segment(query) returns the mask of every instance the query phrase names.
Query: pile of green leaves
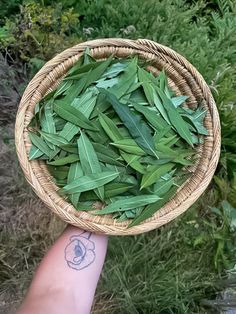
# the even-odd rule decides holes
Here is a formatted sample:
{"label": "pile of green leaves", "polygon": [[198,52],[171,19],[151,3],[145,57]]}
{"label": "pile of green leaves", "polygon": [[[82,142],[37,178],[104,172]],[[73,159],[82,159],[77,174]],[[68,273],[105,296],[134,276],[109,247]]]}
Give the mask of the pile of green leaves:
{"label": "pile of green leaves", "polygon": [[[207,131],[203,124],[206,110],[200,107],[195,110],[183,106],[188,96],[175,96],[168,86],[166,76],[163,71],[156,77],[144,69],[146,65],[135,57],[128,59],[116,59],[111,55],[106,61],[97,61],[91,57],[87,49],[83,56],[70,70],[57,89],[50,93],[36,106],[35,115],[29,126],[29,134],[32,144],[29,156],[30,161],[37,158],[46,160],[49,170],[60,188],[59,193],[66,196],[77,210],[92,210],[95,215],[111,214],[120,221],[132,219],[131,227],[150,217],[170,199],[188,176],[188,169],[195,161],[195,151],[194,146],[202,142]],[[102,209],[94,211],[95,206]]]}

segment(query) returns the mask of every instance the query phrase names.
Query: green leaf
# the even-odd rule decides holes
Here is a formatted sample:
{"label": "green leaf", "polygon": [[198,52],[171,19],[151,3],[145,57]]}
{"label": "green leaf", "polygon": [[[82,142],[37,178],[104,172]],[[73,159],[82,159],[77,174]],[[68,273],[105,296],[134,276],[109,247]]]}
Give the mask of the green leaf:
{"label": "green leaf", "polygon": [[144,90],[145,95],[148,100],[149,104],[156,107],[168,124],[170,124],[170,122],[166,113],[165,109],[162,104],[155,90],[156,83],[156,79],[149,73],[143,69],[139,68],[138,70],[138,74],[139,80],[142,84],[142,86]]}
{"label": "green leaf", "polygon": [[138,67],[138,78],[141,83],[150,83],[148,84],[152,83],[156,85],[157,83],[156,79],[153,75],[153,74],[142,68]]}
{"label": "green leaf", "polygon": [[153,165],[160,165],[168,163],[172,161],[173,159],[173,157],[165,158],[161,158],[157,159],[150,156],[145,156],[140,159],[140,163],[142,164]]}
{"label": "green leaf", "polygon": [[[72,102],[71,106],[76,108],[88,119],[96,103],[96,96],[94,97],[92,96],[94,92],[90,91],[86,93],[85,93],[79,98],[74,99],[73,104]],[[61,136],[65,138],[69,141],[80,131],[79,127],[68,121],[62,130],[59,134]]]}
{"label": "green leaf", "polygon": [[110,101],[114,109],[129,131],[132,137],[135,141],[143,150],[149,154],[156,156],[158,158],[155,148],[150,129],[149,128],[146,124],[142,121],[140,116],[132,112],[127,105],[120,103],[116,97],[110,93],[106,91],[106,95],[109,102]]}
{"label": "green leaf", "polygon": [[90,201],[99,201],[99,200],[98,196],[94,193],[95,192],[91,190],[91,191],[82,192],[80,195],[80,200],[81,202]]}
{"label": "green leaf", "polygon": [[96,104],[97,98],[97,94],[93,95],[96,91],[96,89],[94,87],[93,89],[89,89],[78,98],[75,98],[71,105],[77,109],[87,118],[89,118]]}
{"label": "green leaf", "polygon": [[67,122],[63,119],[60,117],[56,115],[54,118],[55,125],[56,129],[56,131],[61,131]]}
{"label": "green leaf", "polygon": [[179,135],[184,139],[186,140],[186,142],[192,146],[193,146],[191,133],[185,122],[177,110],[173,105],[170,99],[166,97],[166,95],[159,89],[158,88],[158,92],[164,104],[167,111],[167,113],[172,125],[176,130]]}
{"label": "green leaf", "polygon": [[141,185],[140,189],[146,188],[154,183],[163,175],[171,170],[175,165],[176,164],[170,163],[162,165],[152,165],[147,168],[148,172],[145,173],[142,178]]}
{"label": "green leaf", "polygon": [[102,127],[106,133],[110,138],[114,142],[122,139],[123,138],[120,133],[119,130],[112,120],[107,116],[106,115],[101,113],[100,115],[99,113],[99,121]]}
{"label": "green leaf", "polygon": [[39,131],[39,132],[43,138],[54,145],[58,146],[63,145],[69,144],[69,143],[66,139],[61,136],[57,134],[52,134],[41,131]]}
{"label": "green leaf", "polygon": [[147,206],[138,217],[133,220],[129,225],[128,228],[135,226],[139,224],[145,220],[149,218],[158,210],[163,207],[166,203],[172,199],[176,192],[178,188],[179,187],[173,186],[165,195],[163,198],[152,204]]}
{"label": "green leaf", "polygon": [[81,58],[68,72],[67,76],[63,79],[65,80],[63,81],[72,80],[80,79],[82,75],[83,75],[101,65],[104,61],[103,59],[102,61],[96,60],[96,62],[84,65],[81,64]]}
{"label": "green leaf", "polygon": [[54,104],[54,111],[62,118],[82,128],[90,130],[96,130],[90,121],[77,109],[70,105],[66,105],[68,104],[64,101],[55,101]]}
{"label": "green leaf", "polygon": [[119,80],[118,84],[114,85],[113,87],[109,89],[110,92],[118,98],[120,98],[127,93],[130,88],[135,81],[135,80],[137,73],[137,61],[138,59],[136,57],[131,60],[131,61],[125,69],[123,73],[119,76]]}
{"label": "green leaf", "polygon": [[66,179],[55,179],[55,182],[58,187],[64,187],[67,183]]}
{"label": "green leaf", "polygon": [[108,67],[108,68],[104,73],[102,76],[102,78],[106,78],[105,79],[109,78],[113,78],[120,74],[120,73],[124,72],[124,71],[128,64],[127,60],[124,61],[126,62],[117,62]]}
{"label": "green leaf", "polygon": [[52,154],[53,150],[51,150],[47,144],[46,144],[44,140],[34,133],[33,132],[29,132],[29,137],[32,143],[46,155],[50,158],[51,154]]}
{"label": "green leaf", "polygon": [[187,96],[175,96],[177,97],[173,97],[172,96],[171,101],[175,108],[176,108],[183,104],[189,97]]}
{"label": "green leaf", "polygon": [[171,99],[173,92],[168,88],[168,84],[167,77],[165,73],[165,72],[164,68],[159,74],[157,78],[157,79],[159,82],[160,88],[165,94],[169,99]]}
{"label": "green leaf", "polygon": [[199,107],[191,114],[188,113],[187,109],[183,108],[182,107],[182,112],[185,112],[181,114],[182,117],[186,117],[192,124],[195,128],[197,130],[198,134],[207,135],[208,135],[208,131],[204,126],[204,119],[207,113],[207,110],[203,108]]}
{"label": "green leaf", "polygon": [[133,139],[123,139],[121,140],[113,142],[115,143],[110,143],[110,145],[112,145],[128,153],[136,155],[140,155],[141,156],[146,155],[146,154],[136,143]]}
{"label": "green leaf", "polygon": [[53,114],[53,106],[52,108],[53,103],[54,102],[50,101],[46,103],[44,107],[44,113],[41,119],[41,126],[42,130],[48,133],[50,133],[55,134],[56,132],[55,124]]}
{"label": "green leaf", "polygon": [[97,152],[97,154],[98,160],[107,164],[119,166],[122,166],[123,168],[124,164],[123,163],[117,160],[112,157],[108,156],[106,153],[106,151],[104,151],[104,153]]}
{"label": "green leaf", "polygon": [[[149,104],[152,106],[154,106],[153,90],[153,88],[150,84],[149,82],[143,82],[141,83],[144,91],[144,93],[147,99]],[[139,71],[140,73],[140,70]],[[139,79],[140,81],[140,78]]]}
{"label": "green leaf", "polygon": [[80,130],[78,126],[74,125],[73,123],[67,122],[61,131],[59,132],[59,136],[63,137],[64,138],[68,141],[71,141],[73,138],[79,131]]}
{"label": "green leaf", "polygon": [[60,145],[60,148],[65,151],[71,153],[79,155],[78,154],[78,145],[76,143],[72,144]]}
{"label": "green leaf", "polygon": [[69,155],[65,157],[58,159],[55,160],[47,163],[49,165],[60,166],[73,163],[79,160],[79,156],[75,154],[70,154],[72,155]]}
{"label": "green leaf", "polygon": [[96,62],[96,58],[95,60],[90,54],[90,49],[87,47],[86,47],[83,54],[83,65],[86,65],[91,63]]}
{"label": "green leaf", "polygon": [[[166,111],[167,111],[167,108],[165,107],[166,103],[164,101],[164,106],[162,103],[155,89],[156,88],[157,90],[157,87],[156,87],[154,88],[153,89],[153,100],[156,107],[166,122],[167,122],[170,126],[171,122],[168,115]],[[165,95],[164,92],[163,95]],[[166,96],[165,97],[168,99]]]}
{"label": "green leaf", "polygon": [[105,185],[107,183],[112,181],[117,177],[118,177],[119,173],[114,171],[106,171],[104,172],[100,173],[95,173],[85,176],[79,178],[75,180],[61,189],[60,192],[61,193],[71,194],[76,193],[92,190]]}
{"label": "green leaf", "polygon": [[[128,130],[126,129],[128,128],[123,127],[119,127],[119,131],[123,139],[125,139],[130,138],[130,134]],[[123,125],[122,121],[120,124],[121,125]],[[114,118],[113,121],[115,120]]]}
{"label": "green leaf", "polygon": [[[86,135],[82,132],[81,131],[81,135],[78,141],[77,140],[78,145],[79,155],[82,168],[85,175],[88,175],[93,173],[97,173],[101,172],[101,167],[97,156],[92,144]],[[96,188],[95,192],[100,199],[103,200],[104,198],[104,188],[103,186]]]}
{"label": "green leaf", "polygon": [[129,99],[132,104],[137,104],[141,106],[145,106],[149,105],[148,101],[142,89],[140,88],[139,88],[133,92],[132,93],[130,97],[130,99]]}
{"label": "green leaf", "polygon": [[93,213],[94,214],[99,215],[108,214],[120,211],[124,211],[138,207],[153,203],[160,199],[157,195],[138,195],[140,196],[135,196],[124,199],[118,200],[110,204],[106,207]]}
{"label": "green leaf", "polygon": [[109,183],[104,186],[105,190],[105,199],[108,198],[116,196],[126,192],[131,188],[133,187],[133,184],[125,183]]}
{"label": "green leaf", "polygon": [[91,114],[90,118],[92,119],[98,116],[99,114],[104,112],[111,107],[111,104],[107,101],[105,100],[104,95],[103,95],[99,93],[97,97],[96,106]]}
{"label": "green leaf", "polygon": [[[94,127],[96,127],[98,131],[97,133],[99,134],[99,138],[102,138],[103,139],[102,143],[101,141],[98,143],[102,144],[106,143],[107,144],[110,140],[110,139],[107,134],[104,130],[100,123],[98,119],[95,120],[95,119],[91,121],[93,123]],[[85,132],[88,133],[88,131]],[[91,131],[90,133],[92,133]],[[95,133],[94,131],[93,133]]]}
{"label": "green leaf", "polygon": [[153,192],[157,195],[161,197],[165,195],[170,189],[173,186],[174,182],[174,178],[172,178],[168,180],[162,180],[164,179],[158,180],[159,181],[155,183],[155,184],[153,188]]}
{"label": "green leaf", "polygon": [[38,148],[34,145],[32,145],[30,149],[29,156],[29,160],[33,160],[38,158],[42,156],[44,153]]}
{"label": "green leaf", "polygon": [[223,212],[225,217],[227,217],[228,222],[232,231],[235,231],[236,229],[236,208],[233,207],[228,201],[224,200],[223,200],[221,204],[222,206]]}
{"label": "green leaf", "polygon": [[158,138],[158,136],[155,137],[154,142],[158,144],[158,142],[163,145],[170,147],[171,147],[178,142],[180,138],[175,134],[175,135],[169,137],[163,138],[165,137]]}
{"label": "green leaf", "polygon": [[129,154],[124,152],[120,152],[120,153],[122,157],[127,163],[130,167],[134,169],[140,173],[143,174],[146,172],[146,168],[139,162],[140,156],[134,155]]}
{"label": "green leaf", "polygon": [[115,78],[107,80],[103,79],[104,80],[99,80],[96,85],[97,88],[103,88],[105,89],[110,88],[117,84],[119,81],[119,80],[116,76]]}
{"label": "green leaf", "polygon": [[166,159],[170,158],[173,162],[182,164],[183,165],[190,165],[193,163],[189,160],[184,159],[196,153],[195,152],[194,150],[188,150],[186,149],[184,150],[177,148],[172,149],[166,145],[159,142],[160,143],[156,144],[157,151],[160,157],[161,158]]}
{"label": "green leaf", "polygon": [[[69,184],[75,180],[83,176],[83,173],[82,168],[79,162],[75,162],[71,164],[70,167],[68,174],[67,183]],[[75,193],[70,195],[69,198],[72,203],[74,206],[75,207],[77,206],[79,201],[80,195],[82,193],[78,192],[80,193]]]}
{"label": "green leaf", "polygon": [[92,144],[96,152],[97,153],[101,153],[108,156],[113,158],[116,159],[121,159],[120,155],[110,147],[103,145],[99,143],[95,143],[93,142]]}
{"label": "green leaf", "polygon": [[168,124],[161,116],[157,111],[150,108],[141,106],[139,105],[133,104],[133,106],[135,109],[137,111],[143,114],[146,119],[157,131],[161,131],[164,129],[170,128],[170,126]]}
{"label": "green leaf", "polygon": [[[166,140],[165,138],[164,140],[164,136],[168,135],[171,129],[171,126],[168,125],[168,126],[164,128],[160,131],[154,136],[154,140],[155,146],[160,142]],[[175,137],[177,136],[175,135],[174,135]],[[170,137],[173,138],[173,137],[174,136]]]}
{"label": "green leaf", "polygon": [[96,209],[93,207],[92,208],[92,204],[93,203],[89,202],[91,204],[89,205],[82,203],[78,203],[76,207],[76,210],[83,211],[92,211]]}
{"label": "green leaf", "polygon": [[[138,185],[138,181],[137,180],[133,175],[129,175],[125,173],[121,173],[118,178],[113,181],[115,182],[117,181],[118,183],[128,183],[134,185],[132,186],[136,186]],[[119,182],[118,181],[119,178]]]}
{"label": "green leaf", "polygon": [[84,85],[83,90],[85,90],[89,85],[93,83],[101,77],[110,64],[113,58],[113,55],[111,55],[111,56],[100,64],[90,72],[87,76],[87,78],[85,86]]}
{"label": "green leaf", "polygon": [[51,166],[49,165],[47,166],[49,171],[54,178],[58,180],[62,180],[66,179],[68,175],[69,167],[67,166]]}
{"label": "green leaf", "polygon": [[73,82],[72,80],[68,81],[64,81],[64,79],[59,85],[56,90],[53,96],[53,98],[57,98],[59,96],[65,94],[63,93],[72,86]]}
{"label": "green leaf", "polygon": [[[87,80],[87,76],[91,73],[92,70],[89,70],[88,72],[84,74],[84,73],[80,75],[79,76],[80,79],[75,83],[77,84],[71,84],[73,85],[69,88],[67,90],[65,94],[66,94],[63,99],[64,102],[69,105],[73,102],[75,98],[79,96],[83,89],[85,85]],[[68,78],[64,78],[65,81]]]}
{"label": "green leaf", "polygon": [[99,133],[101,132],[87,131],[86,130],[86,134],[90,136],[89,137],[93,140],[91,141],[101,144],[105,144],[107,142],[107,138],[102,136],[103,135]]}

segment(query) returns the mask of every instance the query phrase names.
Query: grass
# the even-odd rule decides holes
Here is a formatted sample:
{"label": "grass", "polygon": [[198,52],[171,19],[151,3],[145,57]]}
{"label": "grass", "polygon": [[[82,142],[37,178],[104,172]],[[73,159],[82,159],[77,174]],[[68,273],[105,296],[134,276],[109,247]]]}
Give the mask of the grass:
{"label": "grass", "polygon": [[[61,0],[62,6],[68,9],[70,3],[80,15],[80,26],[75,31],[79,38],[88,39],[107,37],[148,38],[173,48],[188,59],[202,74],[211,87],[221,115],[223,136],[223,146],[221,159],[217,172],[217,176],[206,193],[193,208],[179,218],[158,230],[134,237],[110,237],[107,257],[104,269],[97,291],[93,313],[122,314],[150,313],[171,314],[199,314],[210,313],[210,309],[202,305],[211,303],[203,300],[214,300],[220,290],[218,281],[227,276],[226,270],[234,267],[236,258],[235,231],[222,213],[221,202],[230,196],[230,201],[235,202],[236,181],[233,189],[233,174],[236,170],[235,162],[232,156],[235,151],[234,144],[236,111],[235,107],[236,99],[236,56],[235,51],[236,5],[234,1],[226,0],[209,1],[157,0],[128,0],[114,1],[110,0],[92,1],[87,0],[73,1]],[[8,184],[4,186],[4,180],[0,182],[3,187],[0,192],[1,204],[0,223],[4,226],[0,231],[0,312],[6,314],[13,295],[15,300],[20,301],[31,279],[35,268],[48,248],[65,226],[37,200],[24,180],[17,163],[12,141],[7,130],[13,124],[6,125],[1,128],[1,135],[5,144],[0,147],[0,174],[7,179]],[[214,215],[209,206],[218,206],[221,216]],[[54,1],[44,0],[46,5]],[[213,312],[220,311],[219,305]],[[15,12],[14,1],[11,1]]]}
{"label": "grass", "polygon": [[158,231],[154,231],[148,234],[124,239],[117,238],[111,239],[109,249],[108,258],[100,285],[100,289],[108,291],[108,297],[113,295],[117,305],[114,313],[158,313],[191,313],[203,313],[203,309],[200,305],[201,299],[214,296],[214,282],[215,270],[212,263],[212,259],[214,254],[214,249],[210,244],[203,249],[194,247],[194,240],[199,232],[200,225],[188,215],[183,219],[179,219]]}

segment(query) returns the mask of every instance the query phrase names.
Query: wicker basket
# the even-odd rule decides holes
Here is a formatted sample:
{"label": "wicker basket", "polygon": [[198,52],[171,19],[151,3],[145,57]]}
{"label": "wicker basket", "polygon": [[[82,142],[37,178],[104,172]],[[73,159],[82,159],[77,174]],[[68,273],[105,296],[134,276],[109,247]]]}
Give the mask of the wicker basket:
{"label": "wicker basket", "polygon": [[[17,113],[15,129],[16,148],[20,164],[26,178],[38,196],[42,199],[45,204],[65,221],[71,224],[93,232],[116,235],[128,235],[142,233],[159,227],[172,220],[185,211],[197,200],[207,187],[212,178],[218,162],[220,151],[220,123],[217,109],[209,88],[203,78],[191,64],[184,58],[171,49],[146,39],[139,40],[113,39],[100,39],[82,43],[64,51],[48,62],[36,75],[29,84],[24,93]],[[127,229],[128,222],[118,222],[110,216],[97,216],[84,212],[76,211],[73,206],[57,194],[57,187],[53,182],[44,162],[39,160],[29,161],[28,156],[31,144],[28,135],[27,126],[34,114],[34,107],[46,93],[56,87],[70,67],[74,65],[81,55],[86,47],[90,48],[92,56],[98,59],[107,58],[111,53],[120,58],[136,54],[140,59],[152,60],[149,70],[156,74],[164,68],[167,75],[170,86],[176,93],[189,96],[187,105],[192,108],[196,107],[200,102],[208,111],[204,123],[209,133],[205,138],[204,144],[197,146],[198,161],[191,169],[191,176],[179,189],[174,197],[152,217],[139,225]]]}

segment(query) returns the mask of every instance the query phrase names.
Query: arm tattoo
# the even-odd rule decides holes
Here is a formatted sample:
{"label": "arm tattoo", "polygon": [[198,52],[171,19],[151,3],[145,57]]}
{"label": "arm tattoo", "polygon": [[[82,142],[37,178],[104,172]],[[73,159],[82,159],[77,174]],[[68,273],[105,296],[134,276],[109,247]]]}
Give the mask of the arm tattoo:
{"label": "arm tattoo", "polygon": [[70,239],[69,244],[65,247],[64,254],[66,262],[69,267],[74,269],[77,270],[81,270],[87,267],[93,263],[95,259],[96,256],[95,251],[95,246],[94,242],[90,240],[91,234],[92,236],[91,232],[90,232],[85,231],[80,234],[71,236]]}

